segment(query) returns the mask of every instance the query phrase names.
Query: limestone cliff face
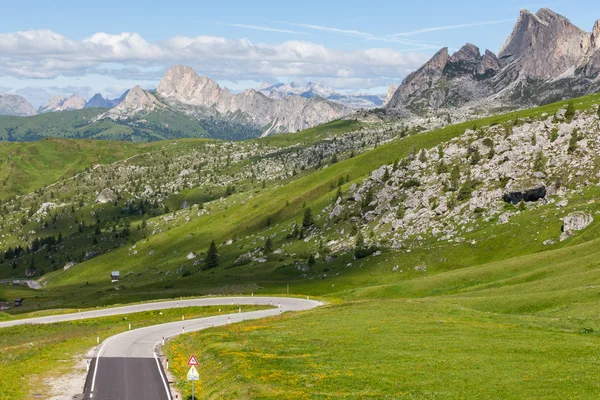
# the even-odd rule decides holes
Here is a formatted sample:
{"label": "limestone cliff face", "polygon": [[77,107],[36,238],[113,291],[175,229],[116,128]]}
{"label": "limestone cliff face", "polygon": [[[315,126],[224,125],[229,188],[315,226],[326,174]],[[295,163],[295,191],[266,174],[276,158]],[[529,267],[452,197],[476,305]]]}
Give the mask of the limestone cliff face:
{"label": "limestone cliff face", "polygon": [[339,104],[316,97],[308,99],[300,96],[286,96],[280,99],[270,98],[255,90],[250,89],[238,94],[233,94],[226,88],[221,88],[217,83],[206,77],[201,77],[192,68],[177,65],[167,71],[157,88],[157,95],[175,108],[179,108],[183,106],[188,113],[201,112],[216,113],[219,117],[230,118],[238,118],[248,123],[264,128],[263,134],[268,134],[276,132],[293,132],[344,117],[351,113],[350,109]]}
{"label": "limestone cliff face", "polygon": [[398,88],[398,86],[394,84],[392,84],[388,89],[387,97],[386,98],[383,105],[384,107],[387,106],[387,105],[393,97],[395,93]]}
{"label": "limestone cliff face", "polygon": [[0,115],[24,116],[28,116],[35,115],[36,111],[34,107],[23,97],[18,95],[6,94],[0,94]]}
{"label": "limestone cliff face", "polygon": [[137,116],[140,117],[153,111],[159,109],[163,109],[167,107],[155,98],[157,97],[144,90],[139,85],[129,90],[123,101],[118,105],[105,113],[101,114],[94,118],[94,120],[100,120],[105,118],[109,118],[115,120],[123,120],[132,118]]}
{"label": "limestone cliff face", "polygon": [[408,75],[403,81],[391,100],[387,103],[387,108],[391,108],[398,107],[407,102],[413,95],[422,93],[428,89],[442,77],[444,69],[448,61],[449,56],[447,46],[436,53],[429,61],[416,71]]}
{"label": "limestone cliff face", "polygon": [[461,107],[472,105],[480,107],[501,105],[528,106],[585,94],[600,89],[600,84],[596,79],[600,74],[600,21],[596,22],[591,33],[586,32],[575,26],[566,18],[546,8],[542,8],[535,14],[523,9],[514,27],[497,56],[487,49],[482,57],[477,46],[469,43],[450,56],[446,48],[439,51],[423,67],[407,76],[386,107],[393,110],[403,109],[419,113],[432,109]]}
{"label": "limestone cliff face", "polygon": [[84,108],[87,102],[80,95],[75,94],[67,98],[68,97],[63,96],[56,96],[52,98],[43,106],[39,108],[39,113],[54,112],[69,110],[79,110]]}
{"label": "limestone cliff face", "polygon": [[541,79],[545,80],[554,78],[562,74],[570,68],[578,66],[583,60],[587,49],[583,45],[589,42],[590,34],[573,25],[568,19],[545,8],[533,14],[525,10],[521,11],[519,18],[512,32],[499,52],[498,57],[502,65],[516,70],[519,75],[534,79]]}

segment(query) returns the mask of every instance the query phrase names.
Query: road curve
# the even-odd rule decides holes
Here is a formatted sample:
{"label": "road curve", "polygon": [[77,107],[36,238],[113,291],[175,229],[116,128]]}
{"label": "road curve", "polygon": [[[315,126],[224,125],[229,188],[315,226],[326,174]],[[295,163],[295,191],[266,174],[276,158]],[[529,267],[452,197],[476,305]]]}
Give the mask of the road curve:
{"label": "road curve", "polygon": [[274,316],[286,311],[301,311],[317,307],[320,303],[316,301],[293,298],[263,297],[219,297],[150,303],[90,311],[79,313],[34,318],[0,323],[0,328],[10,326],[25,324],[43,324],[133,313],[143,311],[159,310],[180,307],[222,305],[272,305],[278,307],[266,310],[222,315],[168,323],[132,330],[110,337],[103,342],[89,369],[84,391],[86,399],[115,400],[172,400],[166,377],[156,354],[157,345],[162,344],[162,339],[225,324]]}

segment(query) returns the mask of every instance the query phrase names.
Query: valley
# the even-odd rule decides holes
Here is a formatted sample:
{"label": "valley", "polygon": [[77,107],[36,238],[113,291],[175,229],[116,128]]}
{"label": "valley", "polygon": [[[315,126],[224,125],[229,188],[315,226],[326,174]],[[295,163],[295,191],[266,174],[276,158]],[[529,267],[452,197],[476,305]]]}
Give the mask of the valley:
{"label": "valley", "polygon": [[[258,89],[234,91],[182,64],[166,68],[155,90],[136,85],[119,97],[56,96],[36,111],[15,97],[1,98],[0,130],[0,377],[1,399],[135,397],[224,399],[597,399],[600,337],[600,157],[600,98],[597,63],[600,22],[588,33],[553,11],[542,7],[536,14],[523,10],[498,55],[469,43],[452,53],[446,46],[383,96],[364,93],[344,94],[317,82],[264,84]],[[188,375],[190,353],[200,361],[193,395]],[[385,43],[409,44],[414,31],[385,36]],[[373,41],[377,37],[346,30],[340,33]],[[327,31],[324,27],[298,24],[294,28]],[[306,49],[306,42],[294,42],[296,49]],[[67,390],[56,382],[73,382]]]}

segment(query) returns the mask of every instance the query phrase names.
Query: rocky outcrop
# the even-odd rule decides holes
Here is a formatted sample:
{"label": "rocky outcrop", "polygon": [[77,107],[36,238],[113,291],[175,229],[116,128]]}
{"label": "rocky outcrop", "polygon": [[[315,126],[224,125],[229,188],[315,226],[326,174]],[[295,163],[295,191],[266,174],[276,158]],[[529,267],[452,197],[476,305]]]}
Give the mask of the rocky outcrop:
{"label": "rocky outcrop", "polygon": [[189,113],[209,113],[219,118],[234,119],[263,128],[263,135],[280,132],[293,132],[301,130],[349,115],[351,110],[339,104],[328,101],[318,96],[307,99],[301,96],[287,96],[281,99],[270,98],[261,93],[251,89],[239,94],[233,94],[226,88],[221,88],[217,83],[206,77],[201,77],[192,68],[178,65],[167,71],[157,88],[157,94],[174,108],[184,110]]}
{"label": "rocky outcrop", "polygon": [[535,14],[526,10],[522,10],[516,25],[499,52],[498,57],[503,66],[509,66],[517,75],[533,79],[539,79],[546,80],[558,77],[570,68],[574,68],[581,63],[587,49],[582,49],[582,44],[590,35],[574,25],[566,18],[546,8],[542,8]]}
{"label": "rocky outcrop", "polygon": [[326,86],[319,82],[309,82],[303,86],[299,86],[292,82],[288,84],[279,83],[275,84],[263,83],[260,87],[258,91],[268,97],[281,100],[287,96],[300,96],[306,98],[310,98],[318,96],[330,101],[341,104],[349,108],[362,109],[371,109],[380,107],[384,104],[385,96],[376,94],[356,93],[338,93],[332,88]]}
{"label": "rocky outcrop", "polygon": [[563,220],[563,231],[566,232],[580,231],[588,227],[593,221],[593,215],[583,212],[575,212],[566,216]]}
{"label": "rocky outcrop", "polygon": [[126,97],[130,90],[127,90],[121,97],[114,99],[110,100],[105,98],[99,93],[95,94],[89,101],[87,101],[84,108],[112,108],[118,105],[124,101]]}
{"label": "rocky outcrop", "polygon": [[86,101],[80,95],[75,94],[67,98],[68,97],[63,96],[56,96],[50,99],[44,106],[40,107],[38,111],[39,113],[54,112],[70,110],[77,110],[82,109],[86,106]]}
{"label": "rocky outcrop", "polygon": [[563,241],[574,235],[576,231],[580,231],[586,228],[593,223],[593,215],[584,212],[579,211],[572,213],[563,218],[563,231],[559,238],[560,241]]}
{"label": "rocky outcrop", "polygon": [[477,47],[469,43],[449,57],[446,47],[436,54],[422,67],[408,76],[387,105],[387,109],[399,111],[408,110],[421,115],[431,109],[464,107],[491,108],[501,106],[532,106],[590,93],[600,90],[600,84],[594,80],[600,75],[600,21],[596,22],[590,34],[574,25],[566,18],[546,8],[542,8],[535,14],[523,9],[513,29],[497,55],[488,50],[481,56]]}
{"label": "rocky outcrop", "polygon": [[424,65],[416,71],[410,74],[405,78],[400,86],[395,92],[393,98],[387,103],[387,108],[392,108],[399,107],[408,102],[409,99],[416,94],[422,93],[428,89],[442,77],[444,69],[448,61],[449,56],[447,46],[439,51]]}
{"label": "rocky outcrop", "polygon": [[34,107],[23,97],[18,95],[6,94],[0,94],[0,115],[23,116],[28,116],[35,115],[36,111]]}
{"label": "rocky outcrop", "polygon": [[95,202],[100,204],[104,204],[109,202],[113,202],[117,199],[116,195],[112,189],[108,188],[107,188],[103,190],[102,190],[98,196],[96,198]]}
{"label": "rocky outcrop", "polygon": [[144,90],[138,85],[128,91],[124,100],[117,106],[105,113],[101,114],[94,118],[94,121],[109,118],[115,120],[126,120],[138,116],[147,114],[155,110],[167,108],[167,106],[157,100],[154,95]]}
{"label": "rocky outcrop", "polygon": [[387,105],[393,97],[398,87],[397,85],[393,84],[388,88],[388,92],[385,100],[383,105],[384,107],[387,106]]}
{"label": "rocky outcrop", "polygon": [[541,182],[525,180],[520,181],[514,181],[508,185],[503,196],[505,202],[514,204],[518,204],[522,201],[529,202],[533,202],[545,198],[546,194],[546,186]]}
{"label": "rocky outcrop", "polygon": [[484,75],[492,75],[498,72],[502,68],[497,57],[492,51],[486,50],[484,55],[476,70],[477,75],[481,76]]}

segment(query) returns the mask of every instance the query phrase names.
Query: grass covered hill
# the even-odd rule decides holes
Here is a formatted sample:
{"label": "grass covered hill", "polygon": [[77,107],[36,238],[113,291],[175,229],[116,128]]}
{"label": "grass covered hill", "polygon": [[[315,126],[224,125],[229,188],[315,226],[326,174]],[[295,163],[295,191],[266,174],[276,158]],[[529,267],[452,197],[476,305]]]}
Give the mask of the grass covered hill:
{"label": "grass covered hill", "polygon": [[[24,287],[0,286],[0,298],[26,297],[20,312],[99,306],[171,297],[225,294],[287,294],[318,296],[328,304],[317,310],[204,331],[173,340],[166,350],[184,398],[191,391],[184,377],[185,356],[193,351],[201,360],[199,394],[204,398],[398,398],[415,399],[596,398],[600,323],[597,312],[600,239],[599,94],[578,99],[423,132],[389,121],[372,124],[339,121],[301,133],[240,142],[227,142],[192,139],[168,143],[88,169],[73,177],[2,202],[0,277],[34,275],[44,286],[39,292]],[[122,279],[116,284],[108,279],[111,270],[120,270]],[[217,254],[208,251],[214,240]],[[2,318],[13,318],[14,308]]]}

